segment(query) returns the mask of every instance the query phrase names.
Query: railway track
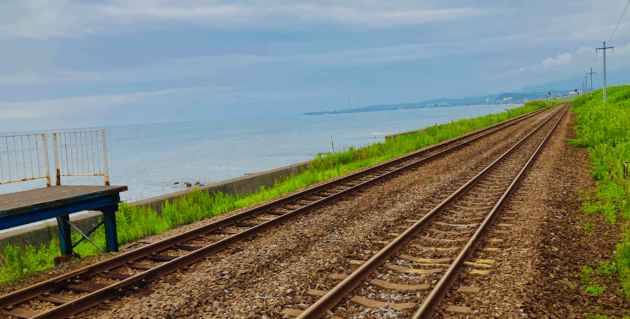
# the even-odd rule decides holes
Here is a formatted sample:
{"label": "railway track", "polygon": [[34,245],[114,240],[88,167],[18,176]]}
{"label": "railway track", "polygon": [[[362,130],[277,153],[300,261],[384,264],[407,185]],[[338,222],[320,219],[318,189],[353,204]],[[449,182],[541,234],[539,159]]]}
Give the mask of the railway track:
{"label": "railway track", "polygon": [[[317,300],[305,310],[299,310],[296,305],[284,309],[281,314],[295,317],[299,319],[329,317],[335,318],[392,317],[430,318],[448,289],[458,276],[461,269],[465,266],[470,276],[486,276],[495,262],[490,258],[469,260],[480,240],[490,227],[495,228],[494,235],[507,233],[500,229],[512,226],[504,222],[494,225],[493,221],[515,189],[566,112],[569,107],[562,107],[555,113],[488,166],[426,213],[418,212],[418,220],[407,220],[408,228],[400,234],[389,234],[397,237],[392,240],[372,241],[382,248],[368,260],[351,260],[349,264],[356,265],[357,269],[348,274],[338,273],[325,275],[327,279],[338,283],[329,290],[310,289],[307,293]],[[473,314],[471,309],[465,306],[450,305],[446,310],[448,314]],[[458,292],[465,293],[479,292],[477,287],[459,287]],[[489,253],[498,252],[500,248],[484,247]],[[514,216],[506,219],[513,220]]]}
{"label": "railway track", "polygon": [[[435,145],[401,157],[297,193],[172,237],[109,259],[101,262],[0,297],[0,310],[2,314],[18,318],[65,318],[95,306],[106,308],[109,300],[123,294],[135,292],[154,279],[187,266],[222,250],[234,244],[252,237],[296,217],[330,203],[366,187],[385,180],[407,170],[417,168],[422,164],[434,159],[444,156],[473,142],[540,114],[542,109]],[[36,311],[20,306],[33,302],[45,305]]]}

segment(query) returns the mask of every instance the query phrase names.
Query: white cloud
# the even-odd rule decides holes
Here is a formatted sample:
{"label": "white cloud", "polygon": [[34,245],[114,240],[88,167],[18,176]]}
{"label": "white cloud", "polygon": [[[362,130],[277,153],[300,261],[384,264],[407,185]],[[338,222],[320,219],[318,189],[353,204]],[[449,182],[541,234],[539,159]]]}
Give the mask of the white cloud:
{"label": "white cloud", "polygon": [[363,5],[354,8],[350,5],[345,6],[340,4],[334,6],[318,4],[287,4],[271,5],[267,3],[256,3],[232,5],[214,5],[205,3],[144,0],[129,2],[117,2],[110,4],[96,7],[98,11],[115,19],[120,22],[129,23],[136,21],[157,20],[173,20],[222,22],[229,24],[249,22],[281,15],[297,17],[302,20],[317,20],[332,21],[340,23],[360,23],[375,26],[383,26],[407,24],[419,24],[442,21],[451,21],[471,17],[479,17],[493,14],[498,11],[490,8],[419,9],[415,8],[397,9],[390,5],[367,8]]}
{"label": "white cloud", "polygon": [[502,74],[502,76],[510,75],[513,74],[522,72],[526,70],[528,68],[524,67],[521,67],[521,68],[509,70]]}
{"label": "white cloud", "polygon": [[45,39],[57,36],[68,36],[75,35],[79,32],[78,29],[79,15],[69,11],[70,8],[77,9],[79,7],[74,7],[65,0],[45,0],[41,1],[33,0],[23,0],[19,1],[5,1],[0,3],[0,21],[4,21],[0,26],[0,38],[24,38]]}
{"label": "white cloud", "polygon": [[29,118],[74,114],[78,112],[87,112],[96,110],[110,106],[126,104],[141,100],[150,96],[162,95],[176,92],[178,90],[165,90],[159,91],[114,95],[104,95],[68,98],[49,100],[22,102],[0,102],[0,119],[9,119],[31,117]]}
{"label": "white cloud", "polygon": [[0,84],[18,85],[29,84],[39,84],[44,83],[44,79],[40,77],[39,73],[34,71],[28,71],[26,72],[17,74],[9,75],[0,75]]}
{"label": "white cloud", "polygon": [[542,67],[546,67],[554,65],[562,65],[567,64],[572,61],[572,57],[571,53],[566,53],[562,54],[558,54],[556,58],[555,59],[550,57],[549,57],[542,62]]}
{"label": "white cloud", "polygon": [[81,83],[94,82],[99,80],[103,77],[101,74],[90,72],[84,72],[65,69],[55,69],[53,70],[45,70],[38,72],[30,70],[22,73],[9,75],[0,75],[0,84],[13,85],[55,84],[66,83]]}
{"label": "white cloud", "polygon": [[595,53],[595,49],[596,48],[583,46],[579,48],[576,53],[578,54],[585,53],[591,54]]}
{"label": "white cloud", "polygon": [[[196,26],[243,27],[250,27],[258,29],[290,27],[294,29],[296,23],[311,21],[325,21],[344,24],[357,24],[377,27],[450,21],[476,17],[483,17],[499,14],[500,10],[484,7],[470,7],[441,9],[423,8],[423,4],[413,4],[409,7],[379,4],[366,5],[362,3],[339,4],[332,6],[326,3],[301,4],[287,3],[248,2],[241,4],[226,4],[198,1],[143,0],[127,1],[112,0],[103,4],[83,3],[71,0],[25,0],[21,1],[10,1],[0,4],[0,21],[5,21],[0,27],[0,38],[26,38],[45,39],[53,37],[76,37],[84,34],[110,32],[111,26],[120,25],[172,21],[183,23],[191,23]],[[160,24],[152,24],[159,28]]]}
{"label": "white cloud", "polygon": [[117,106],[133,107],[144,100],[151,102],[150,98],[155,97],[159,99],[173,98],[178,98],[177,94],[192,95],[203,100],[212,100],[210,104],[225,105],[248,102],[252,99],[261,100],[284,100],[288,98],[309,98],[322,95],[327,93],[320,91],[286,92],[280,91],[240,91],[235,88],[226,86],[209,86],[205,87],[195,87],[143,92],[124,94],[100,95],[45,100],[17,102],[0,102],[0,120],[32,118],[66,118],[83,114],[94,117],[94,114],[106,113],[109,108]]}

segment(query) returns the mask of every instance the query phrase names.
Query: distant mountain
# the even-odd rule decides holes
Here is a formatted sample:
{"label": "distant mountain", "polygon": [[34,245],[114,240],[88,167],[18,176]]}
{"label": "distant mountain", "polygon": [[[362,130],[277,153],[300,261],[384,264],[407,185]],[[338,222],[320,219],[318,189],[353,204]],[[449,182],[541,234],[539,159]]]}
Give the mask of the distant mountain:
{"label": "distant mountain", "polygon": [[306,115],[339,114],[349,113],[368,112],[383,111],[403,109],[415,109],[419,108],[432,107],[460,105],[477,104],[488,101],[492,101],[496,99],[498,95],[491,95],[476,97],[472,97],[456,99],[437,99],[419,102],[398,104],[389,105],[391,104],[374,105],[351,109],[345,109],[329,111],[303,113]]}
{"label": "distant mountain", "polygon": [[[565,93],[569,91],[573,91],[576,89],[581,90],[583,80],[582,76],[576,76],[565,79],[538,85],[527,86],[516,93],[525,93],[529,94],[534,93],[543,93],[551,91],[552,92]],[[620,70],[609,70],[607,73],[607,86],[621,85],[629,83],[628,77],[629,69],[622,69]],[[599,69],[595,69],[592,71],[597,71],[597,74],[593,75],[593,89],[598,89],[602,88],[603,82],[603,77]],[[589,79],[589,91],[590,89],[590,77]]]}
{"label": "distant mountain", "polygon": [[531,100],[536,99],[543,98],[549,93],[555,96],[560,93],[561,94],[567,94],[569,91],[546,90],[544,91],[541,90],[540,92],[530,93],[504,93],[500,95],[495,99],[498,101],[502,101],[506,98],[510,98],[515,101],[516,100],[522,100],[526,99]]}

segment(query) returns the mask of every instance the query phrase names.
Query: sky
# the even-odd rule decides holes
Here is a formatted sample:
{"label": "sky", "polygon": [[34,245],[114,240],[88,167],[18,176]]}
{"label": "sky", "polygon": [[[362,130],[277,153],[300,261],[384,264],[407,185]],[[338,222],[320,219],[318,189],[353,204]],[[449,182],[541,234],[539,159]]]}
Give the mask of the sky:
{"label": "sky", "polygon": [[459,0],[439,1],[377,1],[371,0],[311,1],[244,1],[92,0],[86,1],[0,0],[0,132],[25,131],[149,123],[281,116],[367,105],[408,103],[439,98],[458,98],[519,91],[529,86],[555,82],[578,88],[582,77],[593,67],[595,88],[602,85],[602,52],[594,52],[605,40],[615,47],[607,70],[623,82],[630,66],[630,23],[628,12],[614,32],[628,0],[478,1]]}

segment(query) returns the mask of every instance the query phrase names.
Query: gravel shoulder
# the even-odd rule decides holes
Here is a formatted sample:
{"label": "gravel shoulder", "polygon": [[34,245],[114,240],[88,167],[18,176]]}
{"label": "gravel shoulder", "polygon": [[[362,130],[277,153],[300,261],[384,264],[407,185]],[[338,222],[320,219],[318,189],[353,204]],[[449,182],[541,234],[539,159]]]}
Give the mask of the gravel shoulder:
{"label": "gravel shoulder", "polygon": [[[595,296],[586,292],[587,284],[583,280],[583,264],[596,269],[600,262],[609,261],[620,238],[620,225],[612,225],[601,215],[588,215],[582,212],[583,195],[596,184],[589,175],[588,154],[586,150],[571,146],[565,140],[576,138],[572,128],[575,124],[575,114],[569,111],[530,170],[524,183],[510,201],[505,213],[513,213],[517,220],[510,221],[513,227],[507,234],[488,233],[472,258],[494,258],[495,265],[489,275],[480,277],[469,276],[464,270],[446,296],[437,314],[439,318],[588,318],[594,315],[604,315],[610,318],[619,318],[629,314],[630,305],[617,291],[620,279],[614,276],[610,279],[595,272],[591,274],[588,284],[598,284],[605,288],[605,293]],[[460,315],[443,311],[448,305],[462,305],[470,307],[476,314]],[[456,291],[460,286],[472,286],[480,288],[480,293],[463,294]],[[482,251],[484,247],[499,247],[501,251],[490,256]],[[588,221],[594,228],[589,231],[583,230]],[[497,237],[501,239],[501,243],[496,242]]]}
{"label": "gravel shoulder", "polygon": [[[128,296],[111,303],[112,310],[102,310],[83,314],[90,317],[129,318],[140,314],[151,317],[258,318],[283,318],[279,314],[285,305],[308,305],[312,300],[304,291],[310,287],[318,284],[326,273],[350,270],[349,260],[358,255],[370,253],[370,238],[385,235],[413,210],[418,209],[423,202],[432,200],[434,195],[447,189],[455,183],[464,179],[476,166],[485,165],[535,125],[531,120],[507,129],[484,140],[473,143],[468,148],[454,152],[442,159],[432,161],[418,170],[409,171],[291,221],[250,241],[238,244],[189,268],[159,279],[148,285],[147,296]],[[549,114],[537,117],[537,122]]]}

